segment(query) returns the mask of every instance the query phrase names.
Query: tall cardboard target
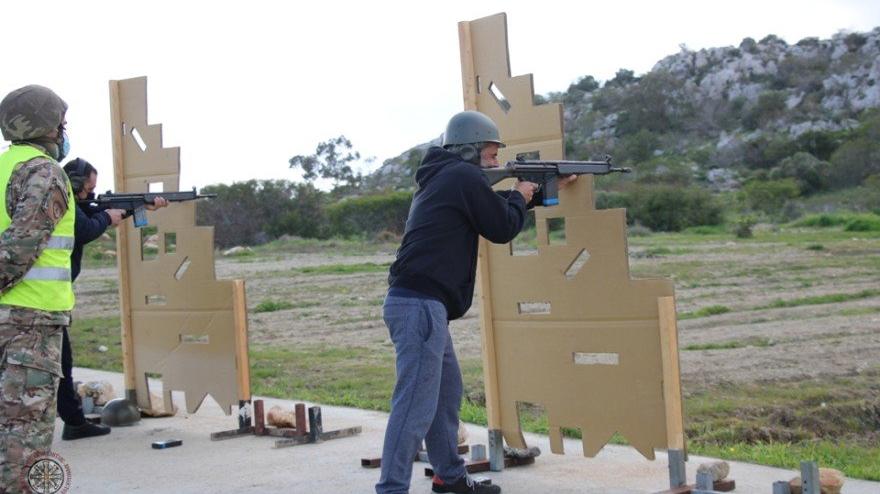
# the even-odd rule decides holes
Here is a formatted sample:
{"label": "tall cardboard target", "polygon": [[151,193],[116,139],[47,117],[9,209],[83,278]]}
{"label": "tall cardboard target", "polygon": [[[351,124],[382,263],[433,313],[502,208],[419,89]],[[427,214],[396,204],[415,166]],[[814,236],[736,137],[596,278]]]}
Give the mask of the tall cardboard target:
{"label": "tall cardboard target", "polygon": [[[526,447],[519,421],[519,403],[537,404],[545,408],[550,428],[551,449],[555,453],[563,453],[561,426],[581,429],[584,455],[593,457],[617,431],[648,459],[654,459],[654,448],[684,448],[673,284],[667,279],[634,280],[630,277],[627,252],[625,209],[595,210],[592,177],[583,175],[573,185],[560,191],[560,206],[535,208],[537,255],[516,255],[511,244],[499,245],[480,239],[479,282],[485,387],[490,429],[500,429],[507,443],[515,447]],[[459,24],[465,108],[484,112],[498,124],[502,140],[507,144],[498,157],[502,163],[520,156],[530,159],[564,159],[561,104],[534,105],[532,75],[511,77],[508,52],[506,14],[499,14]],[[559,227],[565,237],[559,241],[549,236],[549,223]],[[513,182],[503,182],[498,186],[509,188]]]}
{"label": "tall cardboard target", "polygon": [[[149,226],[137,230],[129,219],[117,228],[117,244],[126,395],[144,409],[156,408],[150,397],[147,378],[162,376],[164,411],[171,411],[171,391],[184,391],[187,411],[194,414],[209,393],[227,413],[242,400],[250,400],[247,348],[247,324],[244,282],[240,280],[216,280],[213,253],[213,226],[196,226],[195,201],[171,204],[167,207],[147,214]],[[148,125],[146,77],[110,82],[110,94],[115,190],[128,193],[174,191],[179,190],[179,149],[162,147],[162,125]]]}

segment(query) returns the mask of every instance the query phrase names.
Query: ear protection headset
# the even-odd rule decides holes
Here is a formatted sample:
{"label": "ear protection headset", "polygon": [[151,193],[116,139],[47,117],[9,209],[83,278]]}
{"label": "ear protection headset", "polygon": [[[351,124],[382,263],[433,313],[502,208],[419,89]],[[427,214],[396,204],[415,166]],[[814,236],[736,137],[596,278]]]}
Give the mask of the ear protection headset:
{"label": "ear protection headset", "polygon": [[67,163],[64,168],[70,181],[74,194],[77,194],[81,192],[88,178],[86,175],[86,170],[88,162],[80,158],[77,158]]}
{"label": "ear protection headset", "polygon": [[480,163],[480,152],[481,144],[464,144],[459,147],[458,153],[462,160],[479,165]]}
{"label": "ear protection headset", "polygon": [[480,165],[481,159],[480,155],[481,151],[484,146],[484,143],[469,143],[465,144],[457,144],[448,146],[446,149],[454,154],[458,155],[462,160],[473,164]]}

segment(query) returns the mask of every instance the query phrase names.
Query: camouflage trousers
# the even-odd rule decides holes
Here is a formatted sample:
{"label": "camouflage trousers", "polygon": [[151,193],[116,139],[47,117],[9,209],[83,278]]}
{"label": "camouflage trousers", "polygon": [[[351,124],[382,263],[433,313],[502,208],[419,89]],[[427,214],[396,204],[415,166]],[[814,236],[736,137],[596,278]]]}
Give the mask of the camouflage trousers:
{"label": "camouflage trousers", "polygon": [[0,493],[17,493],[30,491],[20,483],[27,470],[29,457],[38,451],[49,451],[51,447],[56,409],[56,395],[61,374],[61,346],[63,325],[47,324],[37,318],[19,317],[27,311],[0,311]]}

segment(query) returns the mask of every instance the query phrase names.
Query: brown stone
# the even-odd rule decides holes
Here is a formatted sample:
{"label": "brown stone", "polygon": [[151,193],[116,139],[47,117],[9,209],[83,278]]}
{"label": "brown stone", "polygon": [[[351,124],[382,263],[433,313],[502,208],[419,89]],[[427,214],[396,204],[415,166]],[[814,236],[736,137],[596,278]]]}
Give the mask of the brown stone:
{"label": "brown stone", "polygon": [[723,480],[728,476],[730,469],[729,464],[725,461],[715,461],[712,462],[700,464],[697,470],[697,473],[702,473],[707,472],[712,474],[713,481]]}
{"label": "brown stone", "polygon": [[[828,468],[819,468],[820,486],[820,490],[821,494],[840,494],[843,485],[846,477],[839,470]],[[802,494],[802,481],[800,476],[796,476],[789,483],[792,494]]]}
{"label": "brown stone", "polygon": [[294,428],[296,425],[295,410],[286,410],[280,406],[276,405],[271,407],[267,413],[267,423],[271,426],[287,428]]}

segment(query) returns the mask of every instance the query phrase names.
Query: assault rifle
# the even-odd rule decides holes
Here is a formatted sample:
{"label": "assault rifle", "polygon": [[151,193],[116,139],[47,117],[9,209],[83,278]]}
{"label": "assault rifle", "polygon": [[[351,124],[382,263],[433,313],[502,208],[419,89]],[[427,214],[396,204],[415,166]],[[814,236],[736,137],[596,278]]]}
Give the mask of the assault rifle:
{"label": "assault rifle", "polygon": [[214,198],[217,194],[198,194],[194,186],[192,191],[144,193],[113,193],[109,191],[94,198],[81,201],[77,203],[91,205],[101,210],[112,209],[121,209],[125,210],[123,217],[134,216],[134,226],[139,228],[147,225],[145,206],[154,204],[157,197],[161,197],[170,202],[181,202],[207,198]]}
{"label": "assault rifle", "polygon": [[493,185],[506,178],[513,177],[538,184],[543,193],[543,206],[551,206],[558,205],[558,180],[560,176],[589,174],[594,175],[603,175],[611,173],[631,173],[631,168],[613,167],[610,156],[603,161],[569,161],[517,160],[508,162],[505,166],[496,168],[484,168],[483,170]]}

